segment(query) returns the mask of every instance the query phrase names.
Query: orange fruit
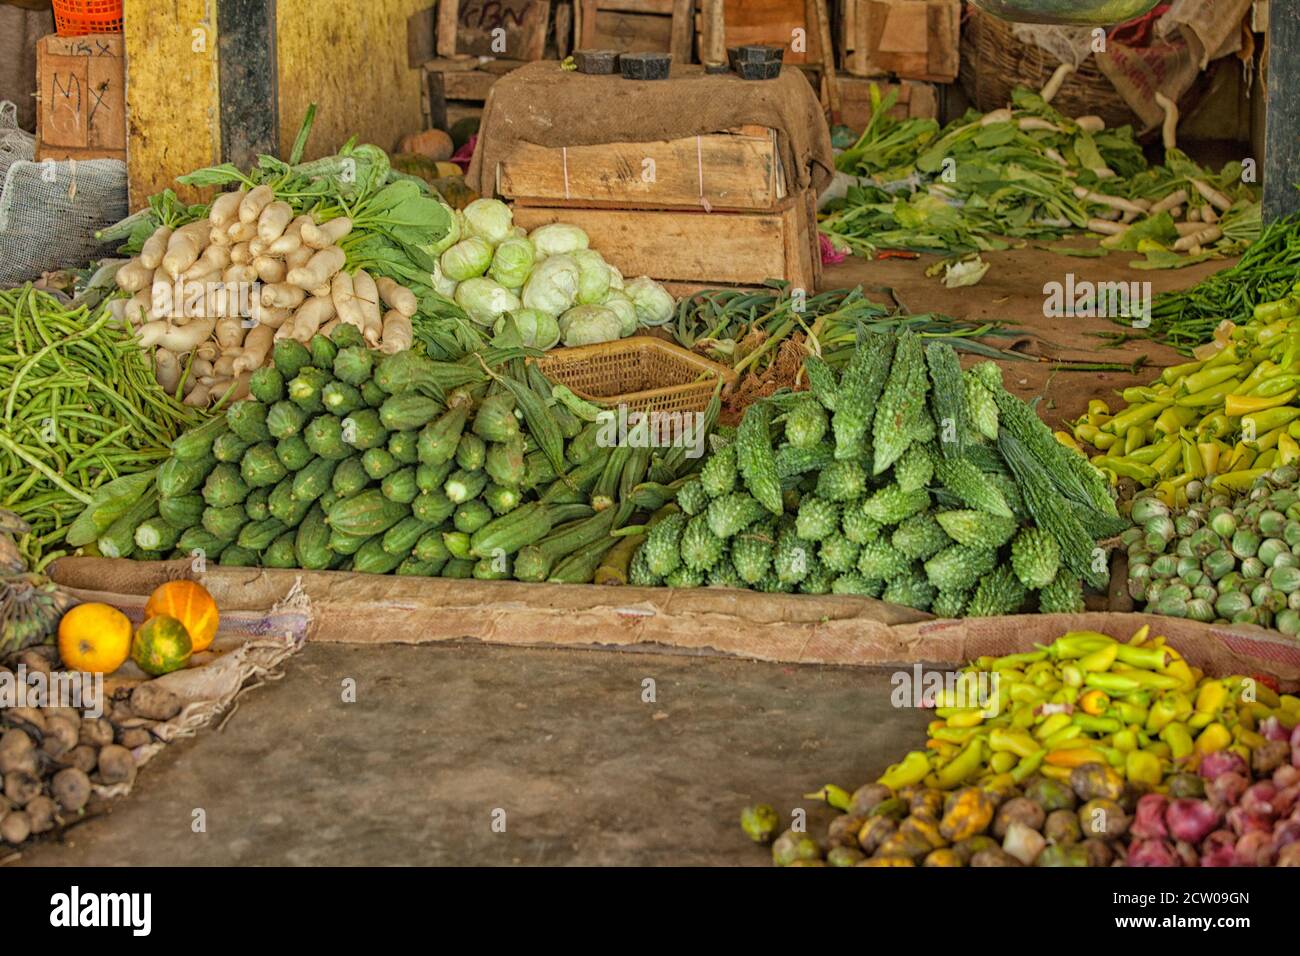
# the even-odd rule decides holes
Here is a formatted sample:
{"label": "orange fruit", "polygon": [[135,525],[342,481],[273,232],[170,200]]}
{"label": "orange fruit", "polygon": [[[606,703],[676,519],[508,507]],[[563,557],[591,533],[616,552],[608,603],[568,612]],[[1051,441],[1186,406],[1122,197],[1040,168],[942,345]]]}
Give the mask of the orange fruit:
{"label": "orange fruit", "polygon": [[181,622],[190,636],[193,654],[202,652],[210,646],[218,629],[219,615],[216,603],[207,590],[197,583],[189,580],[178,580],[163,584],[152,593],[144,609],[145,620],[161,615],[169,616]]}
{"label": "orange fruit", "polygon": [[147,620],[136,633],[131,648],[131,659],[148,674],[158,676],[183,668],[188,662],[192,653],[192,640],[184,625],[176,618],[164,615],[157,615]]}
{"label": "orange fruit", "polygon": [[58,647],[63,663],[69,668],[83,672],[107,674],[117,670],[129,656],[132,644],[132,626],[127,617],[119,610],[103,603],[85,603],[72,608],[63,615],[58,628]]}

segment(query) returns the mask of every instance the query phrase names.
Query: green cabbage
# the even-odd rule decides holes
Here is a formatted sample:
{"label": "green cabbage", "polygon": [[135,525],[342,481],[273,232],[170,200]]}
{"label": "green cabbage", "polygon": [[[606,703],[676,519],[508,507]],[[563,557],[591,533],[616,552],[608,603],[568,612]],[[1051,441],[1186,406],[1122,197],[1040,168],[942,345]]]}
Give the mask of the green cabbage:
{"label": "green cabbage", "polygon": [[449,299],[453,298],[458,284],[457,282],[448,278],[442,270],[440,261],[434,261],[433,270],[430,275],[430,286],[440,295]]}
{"label": "green cabbage", "polygon": [[480,198],[468,204],[463,211],[463,218],[468,235],[481,237],[493,245],[501,243],[510,236],[513,225],[512,211],[505,203],[495,199]]}
{"label": "green cabbage", "polygon": [[462,240],[449,248],[442,254],[440,262],[444,276],[458,282],[483,275],[491,264],[493,253],[492,246],[485,240],[479,237],[471,237]]}
{"label": "green cabbage", "polygon": [[673,298],[661,284],[646,276],[641,276],[626,283],[623,291],[634,303],[640,325],[652,327],[661,326],[671,321],[675,310],[675,303]]}
{"label": "green cabbage", "polygon": [[620,337],[626,337],[631,335],[635,332],[638,325],[638,318],[634,303],[623,293],[611,290],[599,304],[613,312],[619,317],[621,328]]}
{"label": "green cabbage", "polygon": [[604,306],[594,305],[579,305],[565,312],[558,322],[564,345],[569,347],[613,341],[621,337],[621,323],[619,317],[612,311]]}
{"label": "green cabbage", "polygon": [[511,237],[504,240],[497,246],[488,275],[502,285],[511,289],[521,289],[533,269],[535,261],[535,252],[532,244],[528,239]]}
{"label": "green cabbage", "polygon": [[510,291],[491,279],[476,277],[461,281],[455,292],[455,301],[466,313],[472,321],[485,326],[492,326],[501,315],[520,308],[520,300]]}
{"label": "green cabbage", "polygon": [[516,332],[522,346],[546,350],[552,348],[559,342],[561,334],[556,318],[538,310],[522,308],[508,313],[497,320],[494,330],[498,335],[511,328]]}
{"label": "green cabbage", "polygon": [[532,241],[539,257],[566,255],[572,252],[589,247],[589,237],[580,227],[562,223],[556,223],[541,226],[533,230],[529,237]]}
{"label": "green cabbage", "polygon": [[557,255],[543,260],[534,269],[524,286],[521,297],[524,306],[557,316],[571,308],[577,300],[580,272],[578,264],[569,256]]}
{"label": "green cabbage", "polygon": [[579,283],[577,301],[582,304],[599,304],[606,296],[610,287],[610,269],[599,252],[587,249],[574,251],[571,256],[579,267]]}

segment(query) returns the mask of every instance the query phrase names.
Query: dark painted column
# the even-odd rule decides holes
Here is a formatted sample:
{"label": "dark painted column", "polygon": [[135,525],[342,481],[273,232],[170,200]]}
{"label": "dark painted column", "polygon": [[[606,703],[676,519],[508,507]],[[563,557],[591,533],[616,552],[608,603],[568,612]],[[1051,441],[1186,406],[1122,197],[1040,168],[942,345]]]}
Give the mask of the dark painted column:
{"label": "dark painted column", "polygon": [[220,120],[223,160],[242,168],[255,166],[258,154],[280,155],[278,72],[276,45],[276,0],[218,0],[218,53],[221,109]]}
{"label": "dark painted column", "polygon": [[1295,187],[1300,181],[1300,0],[1273,0],[1270,4],[1266,132],[1266,155],[1264,159],[1264,217],[1269,222],[1300,211],[1300,191]]}

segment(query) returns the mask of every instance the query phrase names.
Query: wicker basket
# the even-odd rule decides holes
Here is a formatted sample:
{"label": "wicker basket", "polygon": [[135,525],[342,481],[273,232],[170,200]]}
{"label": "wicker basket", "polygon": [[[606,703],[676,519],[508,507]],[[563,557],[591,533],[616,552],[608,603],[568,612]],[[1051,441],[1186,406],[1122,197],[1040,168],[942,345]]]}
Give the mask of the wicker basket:
{"label": "wicker basket", "polygon": [[[1010,23],[968,4],[969,17],[961,38],[960,83],[978,110],[986,112],[1008,106],[1014,88],[1021,85],[1039,91],[1060,65],[1054,57],[1036,45],[1025,43],[1015,37]],[[1111,127],[1132,125],[1140,131],[1143,125],[1090,56],[1075,73],[1067,77],[1052,105],[1067,116],[1098,115]]]}
{"label": "wicker basket", "polygon": [[639,335],[613,342],[553,350],[536,361],[549,379],[566,386],[582,398],[606,406],[625,405],[629,411],[698,412],[707,408],[719,378],[732,385],[738,377],[733,370],[659,338]]}

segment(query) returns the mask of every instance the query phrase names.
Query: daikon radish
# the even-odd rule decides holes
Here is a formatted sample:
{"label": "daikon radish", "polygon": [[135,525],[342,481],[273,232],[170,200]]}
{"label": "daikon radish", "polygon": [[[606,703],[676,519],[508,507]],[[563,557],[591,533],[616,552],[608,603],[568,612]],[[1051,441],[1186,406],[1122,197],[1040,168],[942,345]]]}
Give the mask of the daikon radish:
{"label": "daikon radish", "polygon": [[1226,195],[1203,180],[1191,178],[1190,182],[1200,195],[1219,211],[1226,211],[1232,207],[1232,200]]}
{"label": "daikon radish", "polygon": [[366,324],[363,330],[363,336],[367,344],[371,348],[377,348],[381,345],[383,333],[382,318],[377,319],[368,313],[366,314]]}
{"label": "daikon radish", "polygon": [[154,373],[155,379],[165,392],[174,395],[180,382],[182,370],[177,356],[172,352],[164,348],[160,348],[155,351],[154,358]]}
{"label": "daikon radish", "polygon": [[305,266],[287,270],[286,281],[306,289],[315,289],[330,281],[332,277],[344,267],[346,260],[344,252],[336,246],[329,246],[314,252]]}
{"label": "daikon radish", "polygon": [[234,243],[245,243],[251,241],[257,237],[256,223],[250,223],[236,222],[228,228],[228,234]]}
{"label": "daikon radish", "polygon": [[1206,205],[1201,208],[1202,220],[1207,223],[1212,224],[1216,224],[1221,220],[1215,209],[1212,205]]}
{"label": "daikon radish", "polygon": [[197,346],[194,350],[196,357],[206,361],[210,364],[218,358],[220,353],[216,342],[209,339]]}
{"label": "daikon radish", "polygon": [[283,260],[263,255],[256,257],[253,261],[252,266],[260,280],[265,283],[282,283],[287,276],[287,269]]}
{"label": "daikon radish", "polygon": [[231,384],[233,387],[226,398],[227,402],[232,402],[242,400],[248,397],[250,393],[251,371],[245,371],[237,376]]}
{"label": "daikon radish", "polygon": [[1062,87],[1067,77],[1075,72],[1076,68],[1070,64],[1062,63],[1057,68],[1042,90],[1040,94],[1044,101],[1050,104]]}
{"label": "daikon radish", "polygon": [[1013,114],[1011,110],[1005,108],[992,111],[984,115],[979,121],[980,127],[986,127],[997,123],[1006,122],[1010,122],[1013,118]]}
{"label": "daikon radish", "polygon": [[413,342],[413,331],[411,318],[396,309],[390,309],[383,318],[382,332],[380,350],[387,354],[392,354],[410,349]]}
{"label": "daikon radish", "polygon": [[311,248],[301,244],[299,247],[284,254],[285,263],[287,271],[291,271],[296,268],[300,268],[306,265],[309,261],[314,252]]}
{"label": "daikon radish", "polygon": [[228,267],[231,263],[229,247],[217,245],[209,245],[202,253],[196,262],[182,273],[181,278],[188,280],[212,272],[219,272]]}
{"label": "daikon radish", "polygon": [[1059,165],[1068,169],[1069,164],[1062,155],[1054,148],[1049,147],[1044,149],[1044,153],[1053,161]]}
{"label": "daikon radish", "polygon": [[1202,221],[1202,209],[1199,207],[1195,207],[1189,211],[1187,218],[1189,222],[1196,222],[1198,223]]}
{"label": "daikon radish", "polygon": [[140,258],[133,258],[117,269],[115,280],[119,288],[126,292],[135,293],[150,286],[154,280],[154,270],[144,266]]}
{"label": "daikon radish", "polygon": [[273,344],[275,329],[260,324],[249,330],[245,338],[243,350],[234,361],[234,372],[251,371],[262,367],[265,363]]}
{"label": "daikon radish", "polygon": [[1042,131],[1053,132],[1061,132],[1060,127],[1049,121],[1039,117],[1023,117],[1018,122],[1018,128],[1024,132]]}
{"label": "daikon radish", "polygon": [[418,310],[418,300],[412,292],[389,277],[379,277],[375,281],[381,299],[389,308],[394,309],[409,318],[415,315]]}
{"label": "daikon radish", "polygon": [[111,317],[110,321],[112,325],[121,328],[128,328],[130,323],[125,314],[126,306],[129,300],[120,299],[114,299],[109,302],[108,309]]}
{"label": "daikon radish", "polygon": [[222,355],[213,365],[213,375],[217,377],[231,377],[233,374],[235,362],[238,356],[237,352],[232,351]]}
{"label": "daikon radish", "polygon": [[143,245],[139,257],[139,261],[146,269],[155,270],[160,266],[167,248],[167,244],[173,231],[170,227],[160,226]]}
{"label": "daikon radish", "polygon": [[1127,227],[1107,220],[1094,218],[1089,220],[1086,227],[1093,232],[1108,235],[1119,235],[1127,231]]}
{"label": "daikon radish", "polygon": [[215,327],[217,342],[222,351],[223,356],[241,348],[247,331],[239,318],[226,316],[218,320]]}
{"label": "daikon radish", "polygon": [[333,277],[331,284],[330,297],[336,312],[341,321],[352,325],[364,332],[365,316],[359,304],[355,300],[355,294],[353,277],[346,272],[341,270]]}
{"label": "daikon radish", "polygon": [[289,225],[281,236],[269,244],[268,254],[284,256],[302,246],[301,231],[304,225],[313,221],[310,216],[303,215],[295,218]]}
{"label": "daikon radish", "polygon": [[261,325],[265,325],[273,329],[280,329],[293,315],[293,309],[280,307],[268,307],[255,300],[252,308],[250,318],[255,322]]}
{"label": "daikon radish", "polygon": [[307,290],[309,296],[314,296],[319,297],[330,298],[332,294],[332,286],[330,282],[326,282],[320,286]]}
{"label": "daikon radish", "polygon": [[190,376],[192,381],[197,381],[200,377],[210,375],[213,367],[213,363],[206,359],[195,357],[190,364]]}
{"label": "daikon radish", "polygon": [[296,310],[292,325],[292,337],[304,343],[310,340],[323,324],[335,315],[335,308],[331,299],[324,297],[312,297]]}
{"label": "daikon radish", "polygon": [[238,220],[238,214],[241,203],[247,194],[247,190],[242,187],[236,191],[223,193],[215,198],[210,206],[209,220],[213,226],[223,228]]}
{"label": "daikon radish", "polygon": [[1168,211],[1171,217],[1177,220],[1182,218],[1184,214],[1184,208],[1182,205],[1178,205],[1169,210]]}
{"label": "daikon radish", "polygon": [[328,337],[332,335],[333,331],[341,324],[341,320],[336,316],[326,323],[318,330],[318,334]]}
{"label": "daikon radish", "polygon": [[254,258],[251,253],[249,243],[245,242],[234,245],[230,250],[230,258],[232,263],[239,264],[251,264]]}
{"label": "daikon radish", "polygon": [[[147,314],[149,319],[159,319],[170,318],[180,314],[183,302],[174,301],[177,294],[177,285],[170,280],[161,270],[157,273],[153,283],[149,290],[149,306]],[[183,283],[180,287],[180,293],[183,299]]]}
{"label": "daikon radish", "polygon": [[226,269],[222,276],[224,282],[229,284],[252,283],[258,280],[258,275],[254,267],[249,263],[232,264]]}
{"label": "daikon radish", "polygon": [[1175,223],[1175,227],[1180,237],[1183,236],[1195,235],[1206,228],[1206,224],[1199,222],[1192,222],[1179,222]]}
{"label": "daikon radish", "polygon": [[144,349],[155,345],[181,355],[190,352],[211,335],[216,321],[209,318],[196,320],[183,327],[178,328],[170,324],[165,320],[155,320],[147,323],[140,328],[138,335],[138,342]]}
{"label": "daikon radish", "polygon": [[1177,145],[1177,128],[1179,120],[1179,110],[1176,104],[1161,92],[1157,91],[1155,95],[1155,100],[1165,113],[1162,128],[1162,141],[1166,150],[1176,149]]}
{"label": "daikon radish", "polygon": [[192,407],[206,407],[210,402],[211,393],[209,387],[197,381],[194,386],[188,392],[183,400],[184,405]]}
{"label": "daikon radish", "polygon": [[209,233],[209,243],[212,245],[231,246],[235,242],[224,227],[213,226]]}
{"label": "daikon radish", "polygon": [[[295,309],[301,305],[306,296],[306,292],[300,287],[281,282],[264,285],[261,290],[260,301],[263,306],[275,308]],[[336,310],[339,305],[335,302]]]}
{"label": "daikon radish", "polygon": [[268,244],[258,239],[254,239],[249,241],[249,249],[250,253],[255,259],[267,253]]}
{"label": "daikon radish", "polygon": [[294,216],[292,208],[284,201],[274,201],[263,209],[257,221],[258,225],[258,237],[264,244],[269,244],[283,235]]}
{"label": "daikon radish", "polygon": [[1183,189],[1179,189],[1170,193],[1162,199],[1152,205],[1149,210],[1149,215],[1157,215],[1163,212],[1171,211],[1175,208],[1185,203],[1188,197],[1187,191]]}
{"label": "daikon radish", "polygon": [[276,331],[274,338],[276,342],[288,338],[292,338],[295,326],[292,320],[284,322]]}
{"label": "daikon radish", "polygon": [[342,216],[318,225],[311,221],[303,224],[300,235],[303,243],[312,249],[323,250],[334,245],[351,232],[352,226],[352,220],[348,217]]}
{"label": "daikon radish", "polygon": [[1093,134],[1103,132],[1106,128],[1106,122],[1099,116],[1089,114],[1075,118],[1076,125],[1083,131]]}
{"label": "daikon radish", "polygon": [[264,184],[254,188],[243,197],[238,208],[238,218],[241,223],[248,224],[256,224],[266,207],[274,201],[274,192],[270,186]]}
{"label": "daikon radish", "polygon": [[1176,241],[1173,247],[1175,251],[1190,251],[1196,247],[1200,247],[1219,240],[1223,234],[1222,229],[1216,225],[1210,225],[1192,234],[1184,235]]}
{"label": "daikon radish", "polygon": [[1096,204],[1109,206],[1122,212],[1133,212],[1140,215],[1147,212],[1142,206],[1132,201],[1089,190],[1084,187],[1075,187],[1073,192],[1076,197]]}
{"label": "daikon radish", "polygon": [[353,290],[355,298],[365,317],[365,324],[363,334],[375,336],[375,340],[369,344],[377,346],[382,335],[383,315],[378,287],[374,279],[363,268],[353,273]]}
{"label": "daikon radish", "polygon": [[[161,268],[173,278],[178,277],[198,260],[207,239],[206,223],[194,223],[175,230],[169,238],[167,249],[162,259]],[[196,231],[196,226],[201,232]]]}

